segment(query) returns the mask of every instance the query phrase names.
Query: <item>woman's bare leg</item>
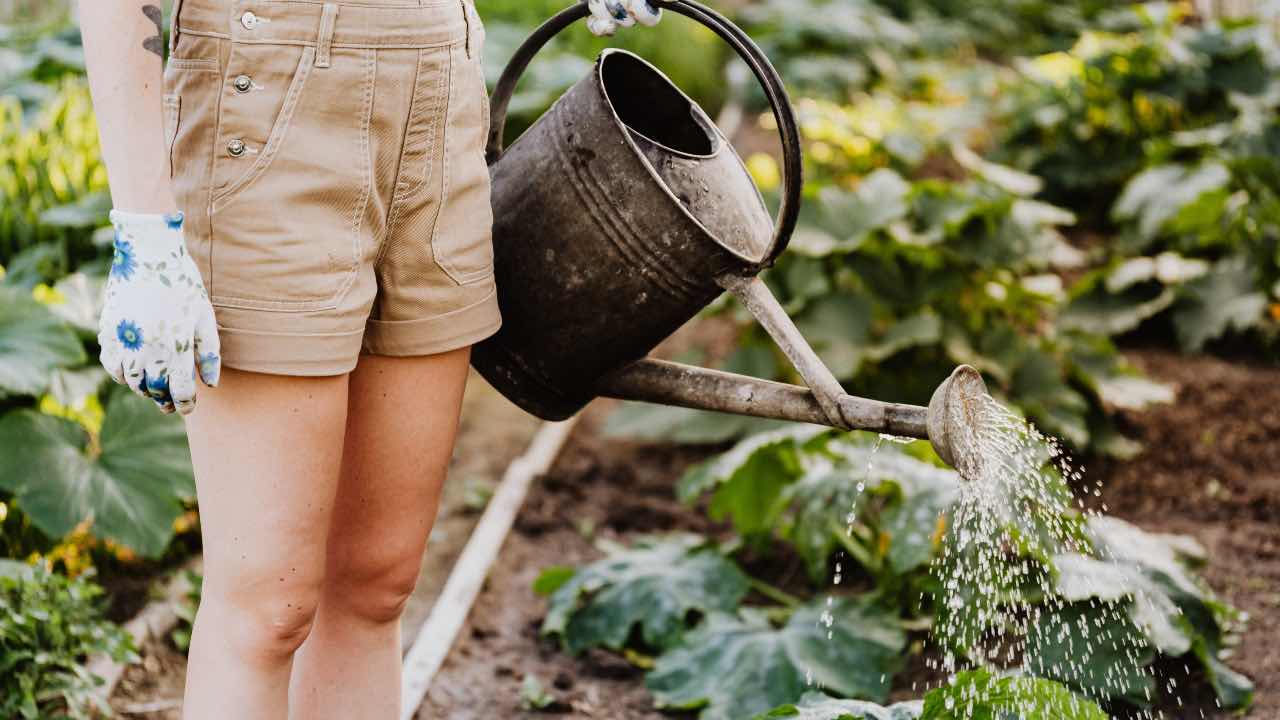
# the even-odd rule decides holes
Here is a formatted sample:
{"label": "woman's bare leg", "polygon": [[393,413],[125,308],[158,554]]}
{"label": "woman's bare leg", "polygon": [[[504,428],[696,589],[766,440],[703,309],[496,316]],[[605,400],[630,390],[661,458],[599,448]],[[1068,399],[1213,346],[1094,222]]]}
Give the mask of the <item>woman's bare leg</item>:
{"label": "woman's bare leg", "polygon": [[303,378],[272,376],[224,369],[218,388],[201,388],[198,409],[186,419],[196,476],[204,553],[203,591],[191,638],[183,714],[184,720],[281,720],[287,716],[288,686],[293,654],[310,631],[323,584],[325,543],[338,481],[347,411],[347,377]]}
{"label": "woman's bare leg", "polygon": [[291,717],[297,720],[396,720],[399,716],[401,661],[400,617],[406,601],[414,588],[454,443],[469,360],[469,348],[434,356],[410,358],[362,356],[351,378],[342,473],[328,539],[328,555],[324,585],[313,630],[297,655],[291,689]]}

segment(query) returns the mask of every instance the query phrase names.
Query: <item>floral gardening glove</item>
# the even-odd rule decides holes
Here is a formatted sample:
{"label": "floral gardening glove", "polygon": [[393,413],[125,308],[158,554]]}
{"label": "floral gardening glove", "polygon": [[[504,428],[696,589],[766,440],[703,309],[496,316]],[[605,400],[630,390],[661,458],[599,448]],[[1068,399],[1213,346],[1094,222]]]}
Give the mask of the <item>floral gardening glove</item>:
{"label": "floral gardening glove", "polygon": [[649,26],[656,25],[661,18],[662,12],[651,0],[586,0],[592,16],[588,20],[588,29],[597,36],[611,36],[621,27],[631,27],[637,22]]}
{"label": "floral gardening glove", "polygon": [[195,407],[197,373],[208,386],[217,386],[220,370],[220,347],[213,310],[196,265],[186,251],[182,230],[183,216],[181,212],[168,215],[131,213],[112,210],[109,217],[115,230],[114,255],[105,292],[105,305],[100,318],[98,340],[101,347],[101,363],[116,382],[127,385],[136,393],[154,400],[164,413],[190,413]]}

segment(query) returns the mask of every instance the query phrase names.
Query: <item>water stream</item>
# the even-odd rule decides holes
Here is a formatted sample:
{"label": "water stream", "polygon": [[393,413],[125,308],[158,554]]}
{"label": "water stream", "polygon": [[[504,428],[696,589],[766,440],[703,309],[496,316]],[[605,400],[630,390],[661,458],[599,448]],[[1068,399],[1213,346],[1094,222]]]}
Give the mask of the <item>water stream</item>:
{"label": "water stream", "polygon": [[[988,397],[980,411],[983,420],[974,439],[983,463],[960,483],[958,500],[951,509],[942,550],[930,567],[937,584],[934,597],[921,598],[936,610],[930,638],[941,653],[926,662],[931,669],[949,677],[962,670],[980,667],[1059,679],[1084,679],[1106,689],[1106,695],[1151,701],[1150,650],[1139,632],[1119,633],[1115,628],[1133,628],[1125,597],[1132,591],[1138,604],[1144,601],[1137,578],[1111,578],[1122,585],[1110,600],[1091,599],[1073,604],[1061,598],[1052,573],[1046,571],[1046,561],[1069,552],[1103,560],[1087,537],[1087,520],[1098,515],[1070,490],[1101,496],[1100,484],[1086,482],[1084,469],[1074,464],[1057,441],[1040,433],[1032,424]],[[857,485],[858,494],[848,512],[846,533],[853,537],[861,494],[874,478],[876,453],[885,442],[912,442],[883,434],[876,441]],[[841,557],[834,566],[833,591],[838,591],[847,571]],[[1050,657],[1036,650],[1053,644],[1069,648],[1065,655]],[[1053,708],[1027,707],[1023,716],[1042,717]],[[1161,716],[1150,710],[1137,710],[1130,717],[1154,719]],[[1176,683],[1167,679],[1169,695],[1176,696]],[[834,619],[828,612],[821,617],[829,629]],[[913,688],[919,695],[934,688]]]}

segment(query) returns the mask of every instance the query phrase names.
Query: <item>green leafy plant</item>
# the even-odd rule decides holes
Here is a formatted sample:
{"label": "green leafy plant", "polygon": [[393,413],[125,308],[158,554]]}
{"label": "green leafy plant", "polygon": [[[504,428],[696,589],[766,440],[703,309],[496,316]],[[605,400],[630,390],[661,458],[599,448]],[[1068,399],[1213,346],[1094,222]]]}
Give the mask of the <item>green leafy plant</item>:
{"label": "green leafy plant", "polygon": [[39,395],[49,388],[53,370],[82,363],[87,359],[83,345],[75,333],[61,318],[20,290],[0,285],[0,399],[14,395]]}
{"label": "green leafy plant", "polygon": [[109,204],[106,172],[99,155],[97,128],[86,83],[81,78],[70,78],[59,84],[57,93],[30,124],[26,122],[21,104],[13,96],[0,96],[0,265],[13,266],[21,251],[44,252],[49,258],[49,273],[40,279],[51,282],[77,265],[98,256],[102,251],[92,243],[93,230],[104,223]]}
{"label": "green leafy plant", "polygon": [[[1188,663],[1201,666],[1224,708],[1246,708],[1252,700],[1253,683],[1221,662],[1219,655],[1242,625],[1239,612],[1215,598],[1191,571],[1192,565],[1204,562],[1205,550],[1189,537],[1149,533],[1114,517],[1090,517],[1087,530],[1097,555],[1065,554],[1053,558],[1056,593],[1068,604],[1045,613],[1028,641],[1030,655],[1036,659],[1038,673],[1069,683],[1092,697],[1123,696],[1132,701],[1147,702],[1155,696],[1150,677],[1141,674],[1139,669],[1153,662],[1158,653],[1172,658],[1185,657]],[[1081,618],[1089,618],[1087,636],[1082,635]],[[1097,608],[1117,607],[1116,612],[1096,612]]]}
{"label": "green leafy plant", "polygon": [[1074,207],[1107,208],[1125,183],[1144,168],[1147,144],[1168,139],[1176,132],[1203,129],[1233,119],[1232,95],[1264,93],[1273,70],[1269,64],[1265,30],[1256,26],[1228,27],[1212,22],[1195,25],[1183,23],[1183,6],[1152,3],[1123,7],[1109,18],[1110,30],[1084,31],[1069,52],[1041,56],[1023,67],[1031,83],[1011,87],[1007,129],[997,144],[1013,163],[1047,179],[1049,197]]}
{"label": "green leafy plant", "polygon": [[552,569],[542,575],[535,589],[550,595],[549,610],[542,627],[542,634],[560,637],[565,649],[574,654],[591,647],[607,647],[618,651],[627,645],[635,628],[646,647],[660,649],[674,645],[688,628],[691,615],[733,611],[748,590],[748,578],[713,545],[694,535],[675,535],[662,538],[641,539],[628,549],[614,546],[606,557],[579,570]]}
{"label": "green leafy plant", "polygon": [[903,578],[928,566],[948,525],[944,513],[958,498],[959,481],[955,473],[915,456],[892,445],[879,445],[867,438],[804,427],[754,435],[740,442],[734,449],[690,469],[677,485],[677,495],[688,504],[709,496],[708,512],[713,519],[731,519],[736,530],[747,536],[769,535],[786,541],[802,556],[814,584],[826,583],[831,574],[830,559],[837,550],[846,552],[873,574],[884,592],[904,582]]}
{"label": "green leafy plant", "polygon": [[144,555],[159,556],[173,534],[173,523],[183,511],[181,500],[194,496],[194,483],[183,425],[174,418],[157,413],[153,402],[112,385],[100,431],[96,432],[76,422],[31,409],[18,409],[0,416],[0,455],[24,460],[0,465],[0,487],[12,493],[15,501],[41,530],[57,539],[85,520],[91,520],[94,533],[137,550]]}
{"label": "green leafy plant", "polygon": [[[970,650],[1001,614],[998,605],[1018,600],[1038,620],[1025,629],[1030,672],[1066,683],[1092,698],[1146,705],[1159,697],[1149,666],[1159,657],[1179,658],[1203,671],[1225,708],[1245,707],[1250,702],[1251,682],[1225,666],[1218,655],[1232,642],[1240,616],[1205,590],[1186,560],[1204,554],[1190,538],[1147,534],[1119,520],[1054,509],[1008,517],[1010,538],[1032,537],[1049,526],[1072,533],[1073,543],[1060,550],[1032,541],[1019,551],[1020,570],[1009,577],[1021,581],[995,594],[997,606],[967,602],[964,587],[951,589],[959,601],[943,604],[937,578],[948,563],[960,562],[965,551],[951,517],[961,482],[954,472],[935,465],[924,442],[907,446],[806,427],[763,433],[745,439],[729,451],[691,468],[678,484],[678,493],[687,503],[705,499],[712,518],[729,521],[755,547],[766,541],[784,543],[804,560],[814,588],[825,587],[834,573],[866,573],[879,604],[903,618],[923,618],[948,628],[946,650],[982,663]],[[1070,494],[1060,476],[1053,474],[1042,493]],[[785,608],[804,601],[783,598]],[[1080,627],[1091,628],[1088,637],[1080,637]]]}
{"label": "green leafy plant", "polygon": [[659,656],[645,681],[659,707],[675,709],[700,709],[699,720],[731,720],[748,716],[798,696],[814,683],[843,695],[883,700],[888,694],[893,675],[900,669],[907,634],[898,626],[896,614],[865,600],[842,599],[818,600],[791,608],[786,622],[776,622],[765,612],[743,607],[733,616],[713,615],[686,636],[682,644]]}
{"label": "green leafy plant", "polygon": [[103,653],[118,661],[136,661],[138,657],[130,636],[102,616],[103,591],[86,576],[71,579],[50,572],[39,566],[26,566],[10,561],[0,562],[0,716],[33,720],[52,717],[91,718],[96,710],[110,710],[95,707],[89,692],[103,680],[89,673],[84,664],[89,655]]}
{"label": "green leafy plant", "polygon": [[550,692],[546,689],[542,682],[536,675],[529,673],[524,676],[520,689],[520,705],[523,710],[538,712],[558,712],[565,706]]}
{"label": "green leafy plant", "polygon": [[799,720],[1039,720],[1050,717],[1059,720],[1106,720],[1109,716],[1094,703],[1074,694],[1062,685],[1047,679],[1016,675],[998,676],[984,670],[960,672],[947,685],[928,692],[922,701],[909,701],[886,707],[864,701],[835,699],[819,693],[808,693],[797,704],[781,706],[766,714],[757,716],[755,720],[774,720],[795,717]]}
{"label": "green leafy plant", "polygon": [[201,572],[187,569],[183,571],[183,576],[187,584],[187,588],[175,610],[178,620],[176,625],[170,634],[170,639],[178,650],[185,653],[189,650],[192,630],[202,595],[203,576]]}

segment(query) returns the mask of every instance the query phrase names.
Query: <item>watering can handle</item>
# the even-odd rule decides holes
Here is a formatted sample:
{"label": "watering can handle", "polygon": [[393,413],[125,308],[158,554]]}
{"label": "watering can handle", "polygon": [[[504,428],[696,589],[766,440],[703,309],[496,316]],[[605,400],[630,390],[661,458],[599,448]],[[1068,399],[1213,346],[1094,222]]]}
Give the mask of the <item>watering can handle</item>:
{"label": "watering can handle", "polygon": [[[772,109],[781,138],[783,154],[783,192],[770,250],[761,262],[743,274],[751,275],[771,265],[786,248],[797,222],[803,181],[800,136],[795,114],[781,78],[764,53],[746,33],[720,14],[692,0],[649,0],[653,5],[688,17],[706,26],[729,44],[749,67],[762,87]],[[489,164],[495,163],[504,150],[503,140],[509,104],[517,84],[535,55],[553,38],[566,28],[590,14],[585,0],[562,11],[545,22],[519,47],[504,70],[495,88],[491,103],[491,121],[486,153]]]}

